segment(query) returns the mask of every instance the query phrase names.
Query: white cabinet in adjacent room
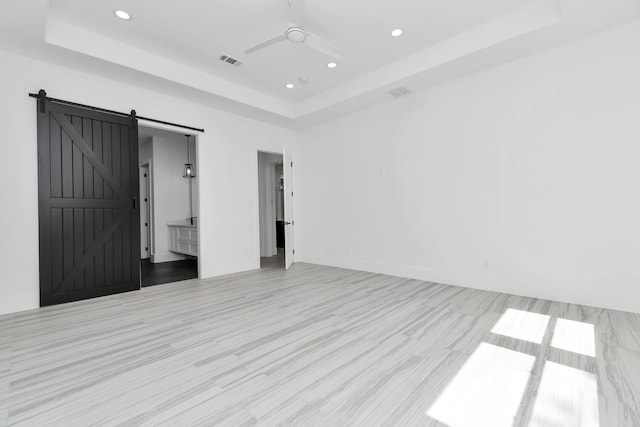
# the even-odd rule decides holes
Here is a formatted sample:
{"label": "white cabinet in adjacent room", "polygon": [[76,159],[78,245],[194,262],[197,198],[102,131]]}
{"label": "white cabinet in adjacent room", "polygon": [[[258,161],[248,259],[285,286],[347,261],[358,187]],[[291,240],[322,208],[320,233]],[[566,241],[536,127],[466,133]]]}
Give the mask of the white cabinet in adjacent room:
{"label": "white cabinet in adjacent room", "polygon": [[198,256],[198,248],[197,225],[182,225],[168,224],[169,234],[169,249],[170,251],[187,255],[194,256]]}

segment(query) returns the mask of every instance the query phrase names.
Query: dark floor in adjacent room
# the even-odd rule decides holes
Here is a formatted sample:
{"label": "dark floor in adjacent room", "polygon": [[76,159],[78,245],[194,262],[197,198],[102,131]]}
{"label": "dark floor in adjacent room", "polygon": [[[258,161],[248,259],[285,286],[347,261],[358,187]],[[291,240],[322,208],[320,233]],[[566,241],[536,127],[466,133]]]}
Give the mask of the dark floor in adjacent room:
{"label": "dark floor in adjacent room", "polygon": [[278,269],[284,269],[285,265],[285,252],[284,248],[277,248],[277,255],[270,257],[260,257],[260,268],[263,269],[267,268]]}
{"label": "dark floor in adjacent room", "polygon": [[197,278],[198,274],[197,258],[190,258],[188,259],[168,262],[158,263],[151,263],[149,259],[145,259],[141,260],[141,269],[142,287],[173,282],[190,279]]}

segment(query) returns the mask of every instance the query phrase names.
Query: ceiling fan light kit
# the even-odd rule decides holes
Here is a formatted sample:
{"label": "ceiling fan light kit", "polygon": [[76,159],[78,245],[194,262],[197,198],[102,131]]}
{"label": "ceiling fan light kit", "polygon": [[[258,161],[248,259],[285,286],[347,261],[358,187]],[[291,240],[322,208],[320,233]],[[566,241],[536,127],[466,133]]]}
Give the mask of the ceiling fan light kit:
{"label": "ceiling fan light kit", "polygon": [[289,41],[297,43],[304,42],[306,37],[306,33],[304,29],[299,27],[290,27],[285,31],[286,37]]}
{"label": "ceiling fan light kit", "polygon": [[281,33],[255,45],[246,50],[245,53],[249,55],[283,41],[288,41],[296,43],[301,43],[311,48],[336,60],[340,59],[344,54],[328,42],[304,28],[305,0],[289,0],[289,26]]}

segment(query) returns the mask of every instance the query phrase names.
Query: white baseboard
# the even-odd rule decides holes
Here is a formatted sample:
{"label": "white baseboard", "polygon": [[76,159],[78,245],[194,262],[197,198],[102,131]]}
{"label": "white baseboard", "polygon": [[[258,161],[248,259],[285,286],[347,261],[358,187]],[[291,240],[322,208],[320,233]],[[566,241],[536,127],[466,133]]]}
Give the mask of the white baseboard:
{"label": "white baseboard", "polygon": [[39,294],[23,293],[19,294],[14,294],[7,296],[0,295],[0,315],[7,314],[39,308]]}
{"label": "white baseboard", "polygon": [[207,279],[239,273],[256,270],[260,270],[260,261],[258,260],[257,262],[241,263],[236,264],[232,265],[222,265],[216,266],[216,268],[210,271],[208,270],[202,270],[202,265],[200,271],[201,279]]}
{"label": "white baseboard", "polygon": [[423,267],[334,257],[301,255],[297,257],[296,261],[388,275],[488,291],[505,293],[514,295],[623,311],[640,313],[640,291],[636,294],[613,292],[603,283],[602,290],[563,288],[555,284],[544,284],[536,282],[530,278],[510,278],[487,274],[433,269]]}

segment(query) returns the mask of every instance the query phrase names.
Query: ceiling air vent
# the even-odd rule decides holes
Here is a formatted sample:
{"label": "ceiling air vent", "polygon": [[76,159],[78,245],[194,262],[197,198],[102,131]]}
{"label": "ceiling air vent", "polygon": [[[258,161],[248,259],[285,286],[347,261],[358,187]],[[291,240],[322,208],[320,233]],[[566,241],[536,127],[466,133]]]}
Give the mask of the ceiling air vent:
{"label": "ceiling air vent", "polygon": [[412,93],[410,89],[404,86],[400,86],[400,87],[395,88],[388,91],[388,93],[394,97],[400,97],[405,96],[411,93]]}
{"label": "ceiling air vent", "polygon": [[237,66],[241,65],[242,63],[241,61],[237,59],[226,55],[222,55],[221,57],[220,55],[220,60],[226,63]]}

